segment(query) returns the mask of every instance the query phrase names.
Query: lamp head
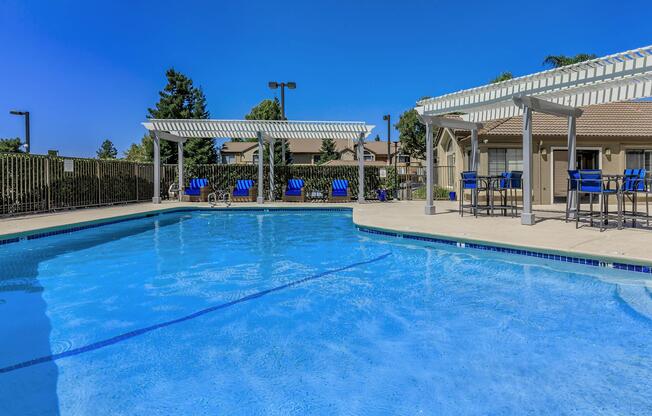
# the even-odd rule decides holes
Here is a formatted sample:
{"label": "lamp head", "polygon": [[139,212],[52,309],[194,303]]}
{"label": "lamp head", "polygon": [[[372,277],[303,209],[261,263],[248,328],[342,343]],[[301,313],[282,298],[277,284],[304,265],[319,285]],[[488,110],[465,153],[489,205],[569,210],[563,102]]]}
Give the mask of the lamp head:
{"label": "lamp head", "polygon": [[23,111],[12,110],[11,109],[10,114],[15,115],[25,115],[29,112]]}
{"label": "lamp head", "polygon": [[388,114],[383,116],[383,120],[388,121],[386,120],[390,120],[390,115]]}
{"label": "lamp head", "polygon": [[279,85],[277,82],[269,82],[268,85],[270,89],[277,89]]}
{"label": "lamp head", "polygon": [[295,89],[296,87],[296,82],[289,82],[285,85],[290,89]]}

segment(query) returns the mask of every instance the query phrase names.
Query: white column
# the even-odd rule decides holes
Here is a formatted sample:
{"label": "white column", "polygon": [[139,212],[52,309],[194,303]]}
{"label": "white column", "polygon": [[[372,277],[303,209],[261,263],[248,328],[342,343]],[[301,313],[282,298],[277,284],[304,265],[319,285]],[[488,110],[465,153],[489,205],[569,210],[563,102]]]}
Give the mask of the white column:
{"label": "white column", "polygon": [[[568,161],[568,170],[576,170],[576,117],[571,115],[568,119],[568,139],[567,143]],[[570,201],[566,203],[570,203],[570,207],[569,218],[575,218],[576,212],[576,205],[577,191],[571,191],[569,194]]]}
{"label": "white column", "polygon": [[426,170],[426,196],[425,215],[433,215],[436,211],[433,199],[434,185],[433,181],[434,177],[433,132],[433,127],[430,122],[426,122]]}
{"label": "white column", "polygon": [[469,170],[478,172],[479,162],[479,152],[478,133],[477,129],[471,129],[471,158],[470,163]]}
{"label": "white column", "polygon": [[274,151],[275,139],[271,139],[269,145],[269,188],[270,186],[269,194],[269,198],[272,203],[275,199],[274,190]]}
{"label": "white column", "polygon": [[178,196],[178,200],[181,201],[184,190],[184,166],[183,145],[184,147],[183,141],[179,141],[178,143],[178,190],[179,188]]}
{"label": "white column", "polygon": [[285,166],[286,164],[286,143],[285,139],[282,139],[281,142],[282,160],[282,165]]}
{"label": "white column", "polygon": [[153,132],[154,164],[154,192],[152,200],[153,203],[159,204],[161,203],[160,192],[160,140],[155,132]]}
{"label": "white column", "polygon": [[358,142],[358,146],[357,150],[358,154],[359,182],[358,199],[358,203],[362,203],[365,201],[364,188],[364,133],[361,133]]}
{"label": "white column", "polygon": [[528,107],[524,105],[523,122],[523,184],[523,209],[521,217],[521,223],[524,225],[533,225],[535,222],[535,217],[532,211],[532,110]]}
{"label": "white column", "polygon": [[257,185],[258,189],[257,204],[264,204],[264,167],[263,160],[264,162],[263,136],[262,132],[257,132],[258,144],[258,181]]}

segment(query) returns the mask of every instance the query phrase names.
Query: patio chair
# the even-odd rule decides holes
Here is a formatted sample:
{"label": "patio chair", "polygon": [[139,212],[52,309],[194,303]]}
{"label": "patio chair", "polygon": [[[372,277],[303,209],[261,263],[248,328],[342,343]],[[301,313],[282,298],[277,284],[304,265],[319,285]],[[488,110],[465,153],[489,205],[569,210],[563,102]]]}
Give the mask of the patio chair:
{"label": "patio chair", "polygon": [[[465,171],[461,173],[459,200],[459,212],[461,216],[463,216],[465,208],[469,208],[470,212],[477,217],[479,191],[486,189],[481,186],[476,171]],[[469,204],[464,204],[465,190],[469,190],[471,195],[470,196],[471,200]]]}
{"label": "patio chair", "polygon": [[[576,228],[579,228],[579,223],[580,217],[588,217],[590,226],[593,226],[593,222],[594,218],[599,218],[600,222],[600,231],[603,231],[610,215],[608,210],[609,204],[609,197],[613,195],[617,197],[618,207],[618,213],[620,216],[620,199],[618,196],[618,182],[608,178],[604,179],[600,170],[578,170],[577,187],[578,195],[576,203]],[[588,194],[590,209],[585,213],[581,213],[581,194]],[[599,211],[597,214],[593,212],[593,199],[596,194],[599,198]]]}
{"label": "patio chair", "polygon": [[578,182],[579,178],[579,170],[568,170],[567,189],[566,199],[565,222],[569,221],[572,202],[571,193],[577,191]]}
{"label": "patio chair", "polygon": [[183,200],[189,202],[208,202],[208,195],[211,191],[208,185],[208,179],[204,178],[191,178],[189,182],[189,186],[185,187],[184,191]]}
{"label": "patio chair", "polygon": [[231,200],[234,202],[255,202],[257,195],[257,187],[254,180],[248,179],[238,179],[231,195]]}
{"label": "patio chair", "polygon": [[[637,219],[642,218],[646,220],[647,226],[649,226],[649,195],[650,191],[649,184],[646,178],[647,177],[647,173],[646,169],[625,169],[623,177],[623,181],[621,189],[622,205],[622,209],[623,213],[622,217],[624,223],[628,219],[632,219],[632,225],[636,226]],[[644,216],[638,213],[638,194],[644,194],[646,211]],[[632,211],[627,211],[626,206],[626,199],[632,204]]]}
{"label": "patio chair", "polygon": [[328,202],[348,202],[350,199],[350,195],[349,184],[348,180],[342,179],[334,179],[332,182],[329,193]]}
{"label": "patio chair", "polygon": [[497,208],[502,209],[505,215],[508,208],[511,212],[511,216],[514,217],[518,212],[518,190],[522,188],[522,171],[513,171],[509,172],[503,172],[497,186],[496,190],[499,194],[501,199],[501,205]]}
{"label": "patio chair", "polygon": [[305,202],[305,183],[303,179],[289,179],[283,193],[283,201],[288,202]]}

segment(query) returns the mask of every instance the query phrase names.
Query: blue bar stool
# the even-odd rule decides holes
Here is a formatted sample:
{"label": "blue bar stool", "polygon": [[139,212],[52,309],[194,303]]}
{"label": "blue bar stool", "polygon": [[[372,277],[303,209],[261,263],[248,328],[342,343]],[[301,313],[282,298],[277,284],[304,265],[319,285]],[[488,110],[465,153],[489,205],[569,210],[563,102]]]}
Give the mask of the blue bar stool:
{"label": "blue bar stool", "polygon": [[[618,216],[621,211],[618,185],[617,181],[613,181],[609,179],[603,179],[601,170],[579,170],[578,173],[577,185],[578,195],[576,206],[576,228],[579,228],[579,223],[580,217],[588,217],[590,225],[593,226],[593,218],[600,218],[600,231],[602,232],[609,217],[608,204],[609,196],[613,195],[617,197],[618,205]],[[582,214],[580,210],[581,205],[580,200],[580,194],[587,194],[589,198],[590,209],[586,214]],[[599,211],[596,215],[593,211],[593,198],[596,194],[599,198]],[[614,183],[613,187],[610,185]]]}

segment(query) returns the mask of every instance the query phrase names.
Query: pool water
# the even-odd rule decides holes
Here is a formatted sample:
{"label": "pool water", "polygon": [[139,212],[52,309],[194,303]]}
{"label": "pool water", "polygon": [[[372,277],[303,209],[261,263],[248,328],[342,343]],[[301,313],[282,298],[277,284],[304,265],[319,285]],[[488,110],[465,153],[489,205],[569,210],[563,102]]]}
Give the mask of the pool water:
{"label": "pool water", "polygon": [[197,211],[172,213],[0,246],[0,415],[208,415],[227,414],[250,415],[542,415],[650,415],[652,404],[652,284],[641,274],[361,233],[353,225],[350,212]]}

